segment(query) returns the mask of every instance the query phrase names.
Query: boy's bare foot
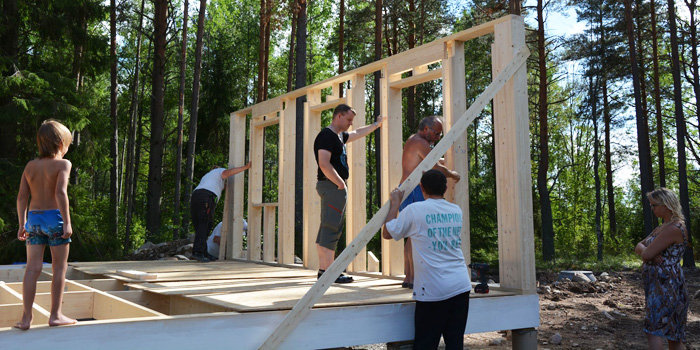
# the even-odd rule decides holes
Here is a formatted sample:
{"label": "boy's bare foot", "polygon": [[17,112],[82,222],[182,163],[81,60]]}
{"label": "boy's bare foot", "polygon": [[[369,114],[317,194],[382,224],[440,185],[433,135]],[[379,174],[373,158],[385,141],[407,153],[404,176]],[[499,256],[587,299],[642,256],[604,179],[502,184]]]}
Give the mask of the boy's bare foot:
{"label": "boy's bare foot", "polygon": [[31,314],[27,317],[23,315],[22,319],[21,321],[16,323],[14,327],[19,329],[22,330],[27,330],[30,328],[32,320],[32,316]]}
{"label": "boy's bare foot", "polygon": [[53,316],[49,318],[49,326],[56,326],[69,325],[77,323],[77,320],[68,317],[62,314],[54,318]]}

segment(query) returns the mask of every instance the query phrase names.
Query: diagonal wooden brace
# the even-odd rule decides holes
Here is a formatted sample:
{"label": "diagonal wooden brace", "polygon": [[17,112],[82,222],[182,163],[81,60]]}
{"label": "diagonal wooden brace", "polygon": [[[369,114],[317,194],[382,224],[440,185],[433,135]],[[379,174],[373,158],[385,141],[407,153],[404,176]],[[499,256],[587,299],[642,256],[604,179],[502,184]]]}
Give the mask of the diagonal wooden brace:
{"label": "diagonal wooden brace", "polygon": [[[344,250],[312,287],[287,314],[280,324],[258,349],[277,349],[282,342],[308,314],[313,306],[322,296],[340,274],[366,245],[378,230],[379,231],[389,210],[390,205],[387,201],[370,220],[353,241]],[[407,189],[413,189],[418,185],[423,172],[431,169],[453,144],[497,93],[521,66],[525,64],[530,51],[523,45],[512,60],[496,77],[456,123],[451,127],[449,131],[400,186],[399,190],[405,193]]]}

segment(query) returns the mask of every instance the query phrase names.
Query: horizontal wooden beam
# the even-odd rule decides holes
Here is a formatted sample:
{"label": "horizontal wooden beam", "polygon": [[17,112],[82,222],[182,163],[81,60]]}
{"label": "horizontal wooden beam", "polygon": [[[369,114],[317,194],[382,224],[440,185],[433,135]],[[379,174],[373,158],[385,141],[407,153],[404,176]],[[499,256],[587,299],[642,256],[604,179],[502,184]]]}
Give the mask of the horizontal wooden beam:
{"label": "horizontal wooden beam", "polygon": [[262,115],[266,115],[274,113],[282,110],[282,95],[259,103],[252,106],[252,114],[254,117]]}
{"label": "horizontal wooden beam", "polygon": [[399,89],[405,88],[417,85],[425,82],[430,81],[441,78],[443,73],[442,69],[435,69],[424,73],[420,74],[392,82],[390,82],[390,88]]}
{"label": "horizontal wooden beam", "polygon": [[278,206],[278,202],[270,202],[268,203],[252,203],[252,206],[255,207],[276,207]]}
{"label": "horizontal wooden beam", "polygon": [[338,98],[316,105],[310,105],[309,107],[311,112],[319,112],[334,108],[339,105],[345,103],[346,103],[346,99],[347,98],[343,97],[342,98]]}
{"label": "horizontal wooden beam", "polygon": [[275,116],[273,117],[268,117],[262,120],[254,121],[252,124],[253,127],[267,127],[272,125],[279,124],[280,120],[279,116]]}
{"label": "horizontal wooden beam", "polygon": [[[346,72],[337,76],[324,80],[308,86],[300,88],[285,94],[278,97],[284,100],[289,100],[306,95],[310,89],[323,89],[345,81],[351,80],[353,76],[358,74],[367,75],[379,70],[389,65],[399,59],[403,59],[414,56],[427,45],[425,45],[379,60]],[[512,20],[515,15],[508,15],[480,25],[451,35],[435,41],[435,47],[442,47],[443,44],[450,41],[466,41],[486,35],[494,32],[495,25],[504,22]],[[251,107],[237,111],[235,113],[247,114]],[[420,65],[428,62],[414,62],[413,65]]]}

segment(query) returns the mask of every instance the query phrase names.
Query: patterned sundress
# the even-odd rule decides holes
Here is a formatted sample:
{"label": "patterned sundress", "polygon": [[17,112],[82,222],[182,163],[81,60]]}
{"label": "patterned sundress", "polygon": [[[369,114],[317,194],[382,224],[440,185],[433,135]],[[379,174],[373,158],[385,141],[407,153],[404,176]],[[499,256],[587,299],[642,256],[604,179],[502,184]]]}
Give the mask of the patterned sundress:
{"label": "patterned sundress", "polygon": [[[689,304],[688,293],[684,275],[680,262],[688,244],[685,226],[679,222],[671,223],[682,231],[683,242],[671,245],[661,253],[663,260],[659,265],[651,262],[644,262],[642,272],[645,292],[646,306],[646,317],[644,323],[644,332],[653,335],[665,338],[672,341],[685,342],[685,329]],[[647,246],[656,238],[658,227],[650,235],[647,239]]]}

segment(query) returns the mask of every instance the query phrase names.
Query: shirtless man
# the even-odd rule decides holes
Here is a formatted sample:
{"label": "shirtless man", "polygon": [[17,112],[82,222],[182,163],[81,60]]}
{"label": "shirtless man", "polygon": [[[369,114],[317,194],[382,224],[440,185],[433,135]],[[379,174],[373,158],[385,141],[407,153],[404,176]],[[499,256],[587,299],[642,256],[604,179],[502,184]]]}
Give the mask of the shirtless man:
{"label": "shirtless man", "polygon": [[[442,137],[443,125],[439,117],[435,116],[430,116],[422,119],[419,124],[417,133],[410,136],[404,144],[402,159],[402,177],[400,182],[403,183],[406,179],[426,156],[432,150],[432,146]],[[412,252],[412,247],[410,238],[406,238],[406,242],[404,246],[404,264],[405,278],[402,284],[403,288],[413,288],[414,274]],[[400,207],[401,210],[411,203],[422,201],[424,200],[420,187],[416,186],[406,197]],[[441,171],[448,178],[452,178],[456,182],[460,180],[460,175],[444,166],[444,159],[442,159],[432,168]]]}

